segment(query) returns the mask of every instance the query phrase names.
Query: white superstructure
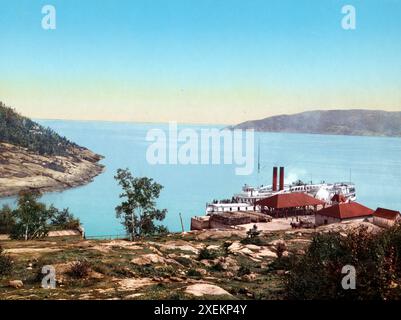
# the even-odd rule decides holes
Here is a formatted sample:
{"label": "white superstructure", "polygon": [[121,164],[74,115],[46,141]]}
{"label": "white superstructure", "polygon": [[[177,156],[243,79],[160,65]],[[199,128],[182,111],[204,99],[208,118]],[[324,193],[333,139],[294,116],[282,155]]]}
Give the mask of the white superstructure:
{"label": "white superstructure", "polygon": [[272,185],[268,186],[254,187],[246,185],[242,188],[242,192],[234,195],[235,202],[253,205],[257,201],[277,194],[284,193],[301,192],[309,194],[318,199],[329,203],[335,194],[342,194],[347,200],[356,201],[356,193],[355,184],[348,182],[340,182],[338,183],[332,183],[310,184],[307,183],[303,184],[298,184],[284,185],[283,190],[273,190]]}
{"label": "white superstructure", "polygon": [[308,183],[303,183],[301,180],[291,184],[284,184],[284,167],[280,167],[280,178],[278,182],[278,167],[273,167],[273,181],[272,185],[256,187],[245,185],[240,193],[234,195],[232,199],[228,201],[228,200],[219,201],[206,205],[206,214],[230,211],[251,211],[256,209],[255,204],[259,200],[273,196],[277,194],[299,192],[306,193],[331,205],[332,200],[335,195],[339,195],[345,201],[356,201],[356,191],[355,184],[350,182],[327,183],[323,182],[318,184]]}

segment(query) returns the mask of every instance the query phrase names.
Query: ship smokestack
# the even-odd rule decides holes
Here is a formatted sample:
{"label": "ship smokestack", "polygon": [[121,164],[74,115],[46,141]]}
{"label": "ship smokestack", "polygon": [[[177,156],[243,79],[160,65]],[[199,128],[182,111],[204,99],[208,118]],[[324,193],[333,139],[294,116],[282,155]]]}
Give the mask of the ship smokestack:
{"label": "ship smokestack", "polygon": [[280,167],[280,182],[279,189],[280,191],[284,190],[284,167]]}
{"label": "ship smokestack", "polygon": [[272,187],[272,191],[277,191],[277,179],[278,169],[277,167],[273,167],[273,174]]}

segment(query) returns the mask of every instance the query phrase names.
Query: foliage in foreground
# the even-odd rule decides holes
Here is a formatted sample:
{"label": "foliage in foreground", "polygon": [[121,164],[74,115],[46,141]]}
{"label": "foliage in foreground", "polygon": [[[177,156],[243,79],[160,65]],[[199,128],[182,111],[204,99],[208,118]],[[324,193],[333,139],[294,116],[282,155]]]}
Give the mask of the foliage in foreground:
{"label": "foliage in foreground", "polygon": [[83,279],[87,277],[88,277],[89,273],[90,273],[91,267],[90,263],[86,260],[81,260],[74,262],[71,266],[69,272],[68,270],[68,274],[72,277],[76,279]]}
{"label": "foliage in foreground", "polygon": [[[338,233],[321,234],[314,236],[313,240],[305,255],[294,261],[286,285],[289,299],[338,299],[361,300],[392,300],[401,298],[401,226],[397,226],[377,234],[368,233],[366,226],[350,232],[345,236]],[[356,289],[343,290],[342,281],[346,274],[342,274],[342,268],[347,265],[355,266],[356,274]]]}
{"label": "foliage in foreground", "polygon": [[218,256],[218,254],[216,250],[211,250],[206,248],[202,248],[199,252],[198,256],[198,260],[212,260],[217,258]]}
{"label": "foliage in foreground", "polygon": [[0,276],[8,275],[11,274],[11,273],[13,269],[13,262],[10,257],[3,252],[3,249],[0,245]]}

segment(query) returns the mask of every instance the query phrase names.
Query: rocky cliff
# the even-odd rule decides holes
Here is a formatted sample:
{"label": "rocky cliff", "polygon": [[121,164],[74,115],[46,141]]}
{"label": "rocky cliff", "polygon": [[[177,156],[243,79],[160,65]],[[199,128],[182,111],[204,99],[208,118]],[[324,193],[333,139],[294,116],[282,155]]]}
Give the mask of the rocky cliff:
{"label": "rocky cliff", "polygon": [[65,189],[83,185],[91,182],[93,178],[103,172],[104,166],[99,163],[102,157],[84,148],[74,148],[70,150],[68,155],[62,156],[56,156],[40,155],[25,148],[5,143],[0,143],[0,197],[15,195],[24,190],[35,189],[41,192],[56,191],[60,191]]}
{"label": "rocky cliff", "polygon": [[103,157],[59,135],[50,128],[45,127],[18,113],[12,108],[6,106],[0,101],[0,197],[16,195],[21,191],[35,189],[41,192],[54,191],[59,191],[64,189],[83,185],[92,181],[92,179],[105,169],[99,162]]}

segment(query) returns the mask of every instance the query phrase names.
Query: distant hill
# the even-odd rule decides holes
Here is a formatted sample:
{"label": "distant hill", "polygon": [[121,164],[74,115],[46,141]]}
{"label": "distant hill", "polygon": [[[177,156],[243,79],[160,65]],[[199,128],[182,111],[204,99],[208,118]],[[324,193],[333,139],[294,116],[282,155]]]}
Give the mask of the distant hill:
{"label": "distant hill", "polygon": [[350,110],[335,110],[323,111],[319,110],[306,112],[290,115],[284,115],[274,116],[259,120],[247,121],[231,127],[231,129],[254,129],[255,131],[276,132],[301,133],[322,134],[345,135],[376,136],[401,137],[401,112],[391,112],[371,110],[363,110],[354,109]]}
{"label": "distant hill", "polygon": [[7,107],[0,101],[0,141],[29,149],[31,151],[36,152],[42,155],[68,155],[70,150],[78,147],[76,144],[71,142],[67,139],[59,135],[50,128],[46,128],[31,120],[17,113],[14,109]]}

